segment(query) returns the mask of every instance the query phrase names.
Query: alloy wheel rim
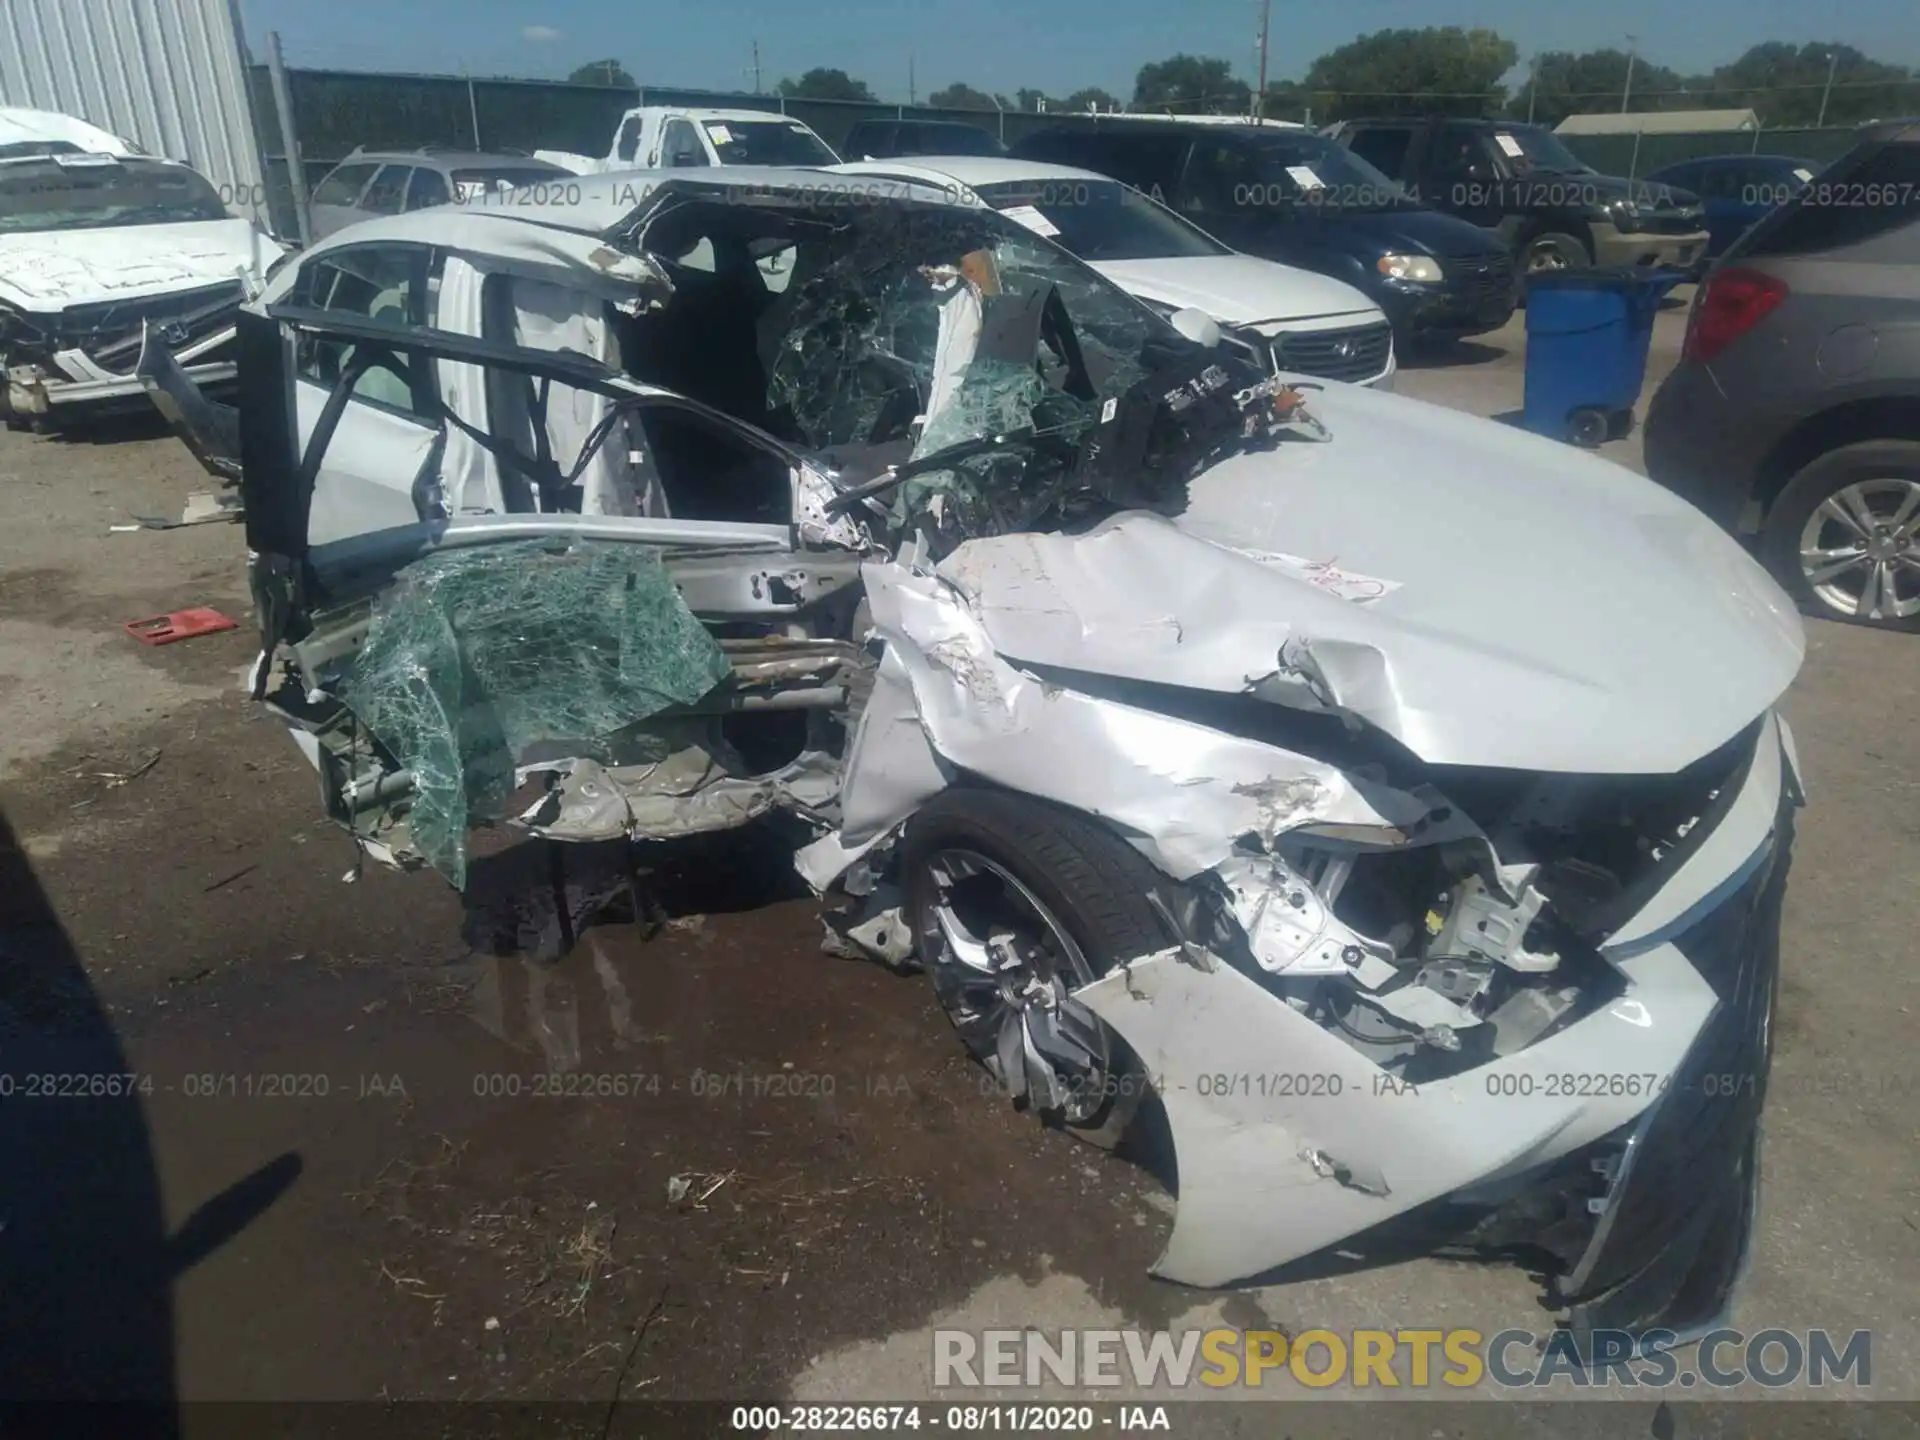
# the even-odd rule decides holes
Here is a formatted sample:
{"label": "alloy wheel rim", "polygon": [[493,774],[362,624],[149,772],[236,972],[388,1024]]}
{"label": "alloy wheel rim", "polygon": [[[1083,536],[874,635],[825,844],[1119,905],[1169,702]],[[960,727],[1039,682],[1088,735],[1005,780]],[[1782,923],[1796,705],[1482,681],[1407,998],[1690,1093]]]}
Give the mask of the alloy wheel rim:
{"label": "alloy wheel rim", "polygon": [[1873,620],[1908,619],[1920,613],[1920,480],[1901,476],[1858,480],[1839,489],[1820,504],[1804,524],[1799,543],[1799,561],[1806,584],[1818,601],[1836,615]]}
{"label": "alloy wheel rim", "polygon": [[976,851],[951,847],[931,854],[924,863],[928,886],[916,922],[937,993],[957,1029],[1015,1097],[1026,1095],[1039,1110],[1061,1113],[1072,1124],[1091,1119],[1108,1099],[1112,1066],[1107,1030],[1091,1012],[1070,998],[1071,991],[1098,978],[1083,952],[1052,911],[1006,868]]}

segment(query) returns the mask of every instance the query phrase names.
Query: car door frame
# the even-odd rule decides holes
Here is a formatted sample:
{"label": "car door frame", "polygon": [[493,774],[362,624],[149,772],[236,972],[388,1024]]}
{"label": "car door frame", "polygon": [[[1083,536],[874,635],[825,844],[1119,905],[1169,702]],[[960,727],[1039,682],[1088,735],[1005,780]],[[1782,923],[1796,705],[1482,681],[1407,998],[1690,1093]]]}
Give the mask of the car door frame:
{"label": "car door frame", "polygon": [[[1336,138],[1341,145],[1400,184],[1418,198],[1419,192],[1419,179],[1428,125],[1416,119],[1403,120],[1380,119],[1353,122],[1342,129]],[[1390,130],[1406,130],[1407,144],[1398,167],[1392,171],[1385,170],[1359,151],[1353,140],[1363,133]]]}
{"label": "car door frame", "polygon": [[[370,396],[352,393],[352,383],[329,433],[325,452],[334,456],[334,465],[321,463],[314,476],[316,488],[326,476],[335,477],[327,498],[331,506],[334,489],[343,490],[342,503],[350,505],[354,494],[373,497],[404,496],[417,515],[426,505],[445,444],[445,427],[425,418],[439,406],[437,371],[430,359],[405,377],[412,395],[405,410]],[[375,252],[403,257],[408,278],[406,323],[409,329],[423,324],[435,270],[433,248],[415,241],[372,240],[330,247],[302,270],[291,293],[307,308],[333,316],[359,313],[316,304],[312,287],[322,264],[338,270],[343,258]],[[344,376],[330,387],[301,374],[297,353],[289,367],[295,429],[304,450],[330,409],[333,394],[346,382]],[[397,333],[392,326],[373,327],[388,338]]]}
{"label": "car door frame", "polygon": [[[669,559],[696,614],[719,617],[796,615],[857,582],[864,556],[856,546],[801,542],[800,488],[821,477],[806,456],[778,438],[679,393],[643,384],[582,355],[537,350],[423,327],[407,332],[281,301],[243,312],[238,325],[243,374],[240,413],[243,492],[264,651],[274,651],[306,607],[346,588],[359,588],[434,549],[551,535],[651,544],[694,554]],[[385,349],[411,366],[446,359],[545,376],[637,405],[660,404],[685,410],[786,462],[794,475],[796,513],[784,525],[558,513],[516,513],[422,519],[314,545],[308,533],[314,487],[349,400],[338,393],[304,441],[293,422],[291,358],[302,333]]]}

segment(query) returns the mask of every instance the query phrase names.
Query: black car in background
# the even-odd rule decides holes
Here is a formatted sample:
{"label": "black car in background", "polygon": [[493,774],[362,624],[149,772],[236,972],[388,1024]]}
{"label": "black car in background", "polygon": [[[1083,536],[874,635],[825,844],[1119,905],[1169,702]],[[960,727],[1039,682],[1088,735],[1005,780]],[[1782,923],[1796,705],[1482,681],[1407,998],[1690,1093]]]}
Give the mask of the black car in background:
{"label": "black car in background", "polygon": [[1694,297],[1680,363],[1654,394],[1644,428],[1647,472],[1731,530],[1751,538],[1761,558],[1810,615],[1887,628],[1920,632],[1920,119],[1869,127],[1850,151],[1737,238]]}
{"label": "black car in background", "polygon": [[872,160],[919,156],[957,155],[994,157],[1007,155],[1007,148],[997,137],[979,126],[958,122],[911,119],[863,119],[852,124],[838,150],[849,160]]}
{"label": "black car in background", "polygon": [[1681,189],[1599,173],[1576,156],[1556,134],[1540,126],[1505,120],[1403,117],[1342,121],[1327,134],[1408,188],[1424,202],[1503,235],[1524,271],[1610,266],[1693,267],[1707,247],[1706,221],[1698,197]]}
{"label": "black car in background", "polygon": [[1516,271],[1504,242],[1483,229],[1425,207],[1410,198],[1398,184],[1333,142],[1308,130],[1221,120],[1219,125],[1113,116],[1044,130],[1017,141],[1014,155],[1108,174],[1160,200],[1226,244],[1245,253],[1333,276],[1355,286],[1381,306],[1400,345],[1459,338],[1498,329],[1511,317],[1516,303]]}
{"label": "black car in background", "polygon": [[1709,240],[1704,259],[1718,258],[1749,227],[1799,192],[1822,168],[1820,163],[1787,156],[1756,154],[1734,154],[1690,159],[1654,170],[1644,177],[1646,184],[1689,191],[1699,196],[1704,207]]}

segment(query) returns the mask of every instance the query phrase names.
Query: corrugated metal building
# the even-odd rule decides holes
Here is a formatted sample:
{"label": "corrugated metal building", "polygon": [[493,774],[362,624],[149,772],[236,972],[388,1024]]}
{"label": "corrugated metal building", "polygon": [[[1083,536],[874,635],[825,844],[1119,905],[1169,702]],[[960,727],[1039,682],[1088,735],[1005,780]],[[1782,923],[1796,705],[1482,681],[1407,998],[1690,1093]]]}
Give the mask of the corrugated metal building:
{"label": "corrugated metal building", "polygon": [[72,114],[124,137],[148,152],[187,162],[209,178],[235,211],[266,221],[263,170],[249,99],[249,80],[234,0],[0,0],[0,103]]}

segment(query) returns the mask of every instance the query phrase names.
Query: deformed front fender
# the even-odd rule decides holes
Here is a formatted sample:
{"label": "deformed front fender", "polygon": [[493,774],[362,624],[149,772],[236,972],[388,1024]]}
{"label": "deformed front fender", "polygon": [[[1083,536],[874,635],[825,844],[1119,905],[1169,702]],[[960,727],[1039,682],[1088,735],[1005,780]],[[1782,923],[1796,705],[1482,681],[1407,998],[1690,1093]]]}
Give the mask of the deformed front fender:
{"label": "deformed front fender", "polygon": [[1245,836],[1268,843],[1287,830],[1318,823],[1402,836],[1437,825],[1434,798],[1356,779],[1330,763],[1154,711],[1070,690],[1034,677],[1003,660],[965,597],[946,580],[893,563],[862,567],[875,630],[887,644],[887,660],[848,764],[846,824],[839,841],[848,851],[902,823],[957,769],[1112,822],[1156,866],[1175,879],[1188,879],[1223,862]]}

